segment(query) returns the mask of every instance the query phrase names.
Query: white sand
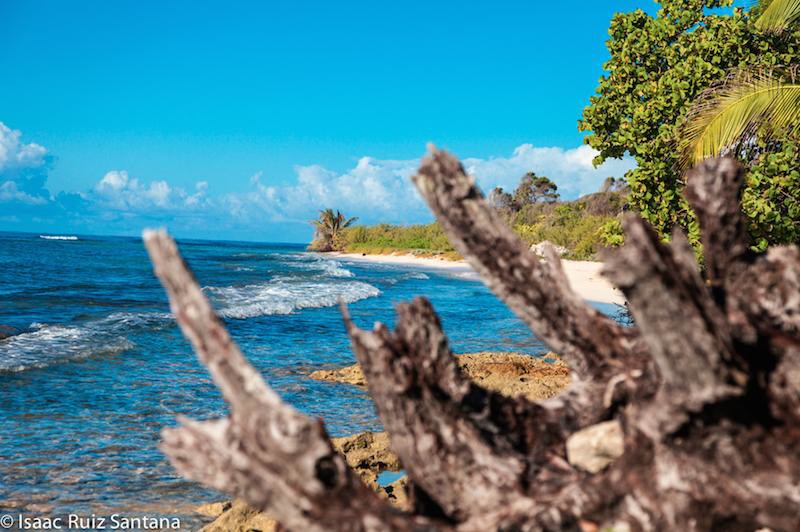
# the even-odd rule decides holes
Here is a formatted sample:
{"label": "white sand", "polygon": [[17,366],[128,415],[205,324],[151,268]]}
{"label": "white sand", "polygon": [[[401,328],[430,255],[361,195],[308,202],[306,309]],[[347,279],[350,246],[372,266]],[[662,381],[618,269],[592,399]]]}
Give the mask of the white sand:
{"label": "white sand", "polygon": [[[599,274],[603,263],[588,261],[578,261],[562,260],[563,267],[573,290],[586,300],[604,303],[623,305],[625,301],[623,294]],[[423,258],[408,254],[374,255],[366,255],[351,253],[331,253],[327,255],[346,261],[378,263],[412,267],[421,269],[444,270],[466,279],[479,279],[478,275],[465,260],[453,261],[434,258]]]}

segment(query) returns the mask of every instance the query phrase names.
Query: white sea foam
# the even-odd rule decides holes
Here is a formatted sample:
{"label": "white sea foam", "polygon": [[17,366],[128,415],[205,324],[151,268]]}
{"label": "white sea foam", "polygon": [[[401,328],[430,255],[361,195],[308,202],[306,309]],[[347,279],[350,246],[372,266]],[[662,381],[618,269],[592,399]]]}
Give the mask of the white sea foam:
{"label": "white sea foam", "polygon": [[317,271],[324,275],[335,277],[355,277],[354,273],[343,266],[341,262],[321,256],[322,255],[305,253],[306,254],[287,254],[280,257],[280,258],[289,260],[288,265],[309,271]]}
{"label": "white sea foam", "polygon": [[395,285],[402,282],[410,280],[427,280],[431,278],[425,273],[416,271],[406,272],[401,272],[397,270],[393,269],[385,269],[385,270],[398,273],[396,276],[388,277],[382,279],[382,282],[391,285]]}
{"label": "white sea foam", "polygon": [[62,361],[82,359],[97,355],[119,353],[131,349],[135,345],[125,336],[136,329],[149,328],[159,328],[169,325],[172,319],[169,314],[159,313],[115,313],[106,317],[77,324],[51,324],[31,323],[30,331],[10,337],[0,343],[0,372],[15,372],[33,368],[42,368]]}
{"label": "white sea foam", "polygon": [[266,315],[289,314],[302,309],[336,306],[340,300],[349,303],[380,295],[380,290],[372,285],[358,281],[309,281],[279,277],[265,283],[226,287],[205,287],[220,315],[227,318],[243,319]]}
{"label": "white sea foam", "polygon": [[39,238],[49,240],[56,240],[73,241],[77,241],[79,237],[72,235],[39,235]]}
{"label": "white sea foam", "polygon": [[313,269],[319,269],[324,273],[333,277],[354,277],[354,273],[351,271],[345,268],[337,261],[329,259],[324,259],[320,258],[311,263],[310,268]]}

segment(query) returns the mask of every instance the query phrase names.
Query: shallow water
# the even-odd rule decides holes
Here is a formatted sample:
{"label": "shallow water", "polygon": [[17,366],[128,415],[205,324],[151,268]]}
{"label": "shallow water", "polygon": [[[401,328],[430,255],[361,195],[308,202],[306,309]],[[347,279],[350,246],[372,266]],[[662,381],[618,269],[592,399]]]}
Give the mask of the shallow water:
{"label": "shallow water", "polygon": [[[0,233],[0,324],[22,330],[22,334],[0,341],[0,510],[32,504],[49,513],[81,513],[146,512],[152,515],[182,515],[190,528],[192,506],[222,498],[219,494],[178,477],[156,447],[161,427],[173,426],[178,413],[203,420],[226,415],[225,405],[170,316],[166,296],[154,276],[140,239],[81,237],[77,240],[45,239],[37,235]],[[384,265],[338,262],[303,251],[303,246],[226,242],[180,241],[181,250],[245,354],[284,399],[305,413],[323,418],[332,436],[381,429],[367,394],[350,386],[313,381],[306,376],[313,370],[354,363],[336,302],[341,298],[348,302],[355,323],[366,328],[377,320],[393,324],[393,304],[422,294],[431,299],[457,352],[506,349],[540,355],[546,349],[482,284],[439,273]],[[600,309],[611,313],[615,307],[601,304]]]}

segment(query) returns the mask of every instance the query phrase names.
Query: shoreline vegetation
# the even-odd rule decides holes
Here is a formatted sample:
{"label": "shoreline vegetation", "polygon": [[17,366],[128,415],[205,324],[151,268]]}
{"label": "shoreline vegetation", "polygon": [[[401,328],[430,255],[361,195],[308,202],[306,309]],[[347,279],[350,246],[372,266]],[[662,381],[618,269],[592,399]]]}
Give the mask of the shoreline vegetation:
{"label": "shoreline vegetation", "polygon": [[[571,381],[569,367],[551,352],[539,357],[513,352],[481,352],[457,355],[459,366],[469,378],[486,389],[496,391],[508,397],[522,396],[530,400],[544,400],[555,396],[567,387]],[[349,436],[331,439],[336,451],[343,455],[348,465],[354,469],[365,483],[400,509],[407,509],[409,504],[406,494],[407,478],[404,473],[402,464],[391,448],[387,432],[365,432]],[[226,532],[232,530],[257,530],[261,532],[272,532],[277,530],[277,522],[266,514],[252,509],[245,503],[239,500],[201,504],[194,512],[214,520],[203,527],[202,532]],[[359,364],[342,368],[330,370],[317,370],[310,374],[310,378],[338,385],[350,385],[362,388],[367,385]],[[387,472],[398,478],[387,483],[382,481],[382,474]],[[586,457],[597,460],[597,456]]]}
{"label": "shoreline vegetation", "polygon": [[[527,172],[513,192],[507,192],[498,186],[489,192],[486,200],[524,242],[536,250],[543,243],[551,243],[563,258],[574,260],[594,260],[602,248],[622,244],[621,221],[629,191],[623,180],[608,177],[598,192],[588,194],[574,200],[561,200],[555,183],[532,172]],[[317,220],[312,221],[316,231],[308,250],[323,252],[334,251],[369,255],[408,254],[420,257],[430,257],[457,261],[462,258],[454,248],[438,223],[403,225],[382,224],[372,225],[354,225],[356,218],[346,218],[339,210],[324,209]]]}
{"label": "shoreline vegetation", "polygon": [[[536,255],[544,255],[544,245],[551,245],[561,257],[569,281],[576,293],[585,299],[602,303],[625,305],[625,299],[621,292],[601,276],[602,263],[594,261],[602,248],[622,244],[621,221],[629,191],[623,179],[607,178],[599,191],[570,201],[561,201],[557,185],[547,178],[528,171],[513,192],[507,192],[498,186],[487,195],[488,203]],[[463,278],[478,279],[477,275],[453,247],[439,223],[404,225],[379,224],[370,226],[354,224],[358,218],[348,218],[339,211],[328,208],[320,212],[319,219],[312,221],[316,231],[308,250],[330,254],[340,259],[447,270]]]}

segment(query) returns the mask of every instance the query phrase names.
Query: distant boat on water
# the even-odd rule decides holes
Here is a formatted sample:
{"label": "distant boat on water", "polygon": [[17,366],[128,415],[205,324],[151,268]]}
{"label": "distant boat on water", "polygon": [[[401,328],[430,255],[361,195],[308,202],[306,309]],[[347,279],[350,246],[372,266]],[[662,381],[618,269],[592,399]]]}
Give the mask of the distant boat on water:
{"label": "distant boat on water", "polygon": [[39,235],[40,238],[48,240],[56,240],[77,241],[79,237],[72,235]]}

